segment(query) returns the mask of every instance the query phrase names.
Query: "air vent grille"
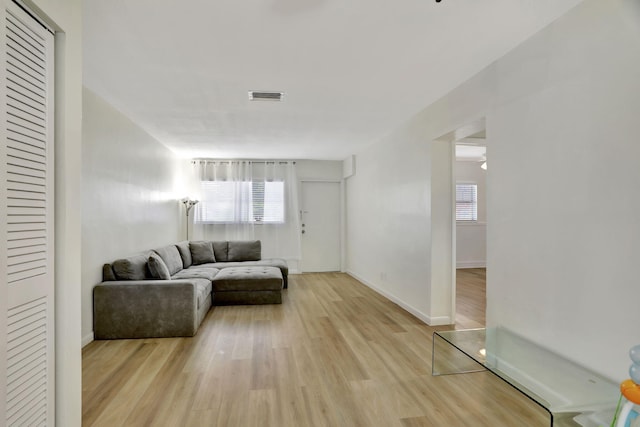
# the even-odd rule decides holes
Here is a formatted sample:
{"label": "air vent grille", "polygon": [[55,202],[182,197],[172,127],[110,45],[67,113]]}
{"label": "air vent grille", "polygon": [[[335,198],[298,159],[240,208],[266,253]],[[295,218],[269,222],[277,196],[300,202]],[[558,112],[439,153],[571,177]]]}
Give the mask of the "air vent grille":
{"label": "air vent grille", "polygon": [[284,92],[262,91],[249,91],[249,100],[254,101],[282,101],[284,97]]}

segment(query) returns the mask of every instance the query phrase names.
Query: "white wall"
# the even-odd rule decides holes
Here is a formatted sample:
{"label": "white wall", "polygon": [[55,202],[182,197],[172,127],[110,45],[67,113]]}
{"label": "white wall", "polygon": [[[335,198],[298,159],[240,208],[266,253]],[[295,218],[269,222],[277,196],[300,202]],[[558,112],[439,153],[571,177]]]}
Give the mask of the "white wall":
{"label": "white wall", "polygon": [[347,272],[399,304],[424,320],[431,316],[429,288],[430,262],[430,166],[429,161],[430,145],[419,128],[413,127],[413,123],[401,128],[368,150],[356,155],[356,174],[346,180],[346,213],[347,223],[346,254]]}
{"label": "white wall", "polygon": [[430,253],[431,257],[430,272],[429,313],[425,320],[430,325],[453,324],[453,310],[454,256],[454,243],[452,237],[452,230],[455,226],[454,217],[455,198],[454,175],[454,144],[444,140],[436,140],[431,143],[430,182],[430,224],[431,230]]}
{"label": "white wall", "polygon": [[457,183],[477,183],[478,211],[478,218],[477,222],[458,222],[456,225],[456,264],[457,268],[473,268],[486,266],[486,229],[487,225],[486,210],[486,171],[480,167],[481,162],[469,161],[456,161],[455,166],[455,175]]}
{"label": "white wall", "polygon": [[[430,282],[428,260],[430,256],[430,209],[424,196],[429,193],[430,141],[480,117],[487,118],[487,132],[491,135],[490,166],[487,175],[489,225],[487,239],[488,254],[487,325],[502,325],[616,380],[625,378],[629,362],[626,351],[638,341],[640,288],[635,264],[640,257],[640,229],[636,213],[640,208],[640,200],[634,196],[640,187],[640,145],[637,140],[640,104],[640,3],[633,0],[586,0],[562,18],[423,111],[368,150],[357,155],[359,173],[347,180],[349,249],[347,257],[350,271],[403,303],[414,307],[428,317],[432,315],[429,303],[438,284]],[[378,277],[382,267],[393,271],[385,282]]]}
{"label": "white wall", "polygon": [[299,181],[300,180],[321,180],[338,181],[342,179],[343,169],[343,161],[319,160],[296,160],[296,168]]}
{"label": "white wall", "polygon": [[628,377],[628,348],[640,341],[640,288],[635,264],[640,257],[640,228],[636,212],[640,209],[640,200],[634,196],[640,187],[640,146],[637,141],[640,104],[640,3],[632,0],[589,1],[498,63],[494,70],[501,80],[498,90],[504,95],[487,121],[491,137],[491,165],[488,175],[490,222],[488,232],[488,271],[491,285],[488,289],[487,323],[491,325],[504,325],[618,380]]}
{"label": "white wall", "polygon": [[185,239],[184,209],[177,201],[185,195],[181,193],[187,161],[177,158],[170,150],[153,138],[91,91],[85,88],[83,94],[83,116],[82,235],[82,331],[83,343],[91,342],[93,336],[92,295],[93,287],[102,281],[102,265],[138,252],[176,242]]}

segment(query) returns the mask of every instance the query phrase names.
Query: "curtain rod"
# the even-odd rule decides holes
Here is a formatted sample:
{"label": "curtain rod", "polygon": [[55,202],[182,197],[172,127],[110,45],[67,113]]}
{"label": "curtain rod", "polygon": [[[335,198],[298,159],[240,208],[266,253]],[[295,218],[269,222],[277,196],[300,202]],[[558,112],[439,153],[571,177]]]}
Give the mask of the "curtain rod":
{"label": "curtain rod", "polygon": [[284,164],[293,163],[295,166],[296,162],[294,161],[270,161],[238,160],[227,160],[205,159],[192,159],[192,163],[201,162],[230,163],[228,164],[237,163],[245,163],[268,164]]}

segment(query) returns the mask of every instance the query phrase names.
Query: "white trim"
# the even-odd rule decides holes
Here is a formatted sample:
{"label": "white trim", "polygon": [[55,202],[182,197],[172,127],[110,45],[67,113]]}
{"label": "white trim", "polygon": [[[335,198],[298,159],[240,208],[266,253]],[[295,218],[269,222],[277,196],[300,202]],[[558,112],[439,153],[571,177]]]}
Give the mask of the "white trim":
{"label": "white trim", "polygon": [[340,224],[340,272],[345,272],[347,263],[346,238],[347,240],[346,229],[347,219],[346,208],[347,204],[346,197],[346,186],[345,179],[340,180],[340,215],[341,219]]}
{"label": "white trim", "polygon": [[[451,184],[451,258],[450,294],[450,323],[455,325],[457,313],[457,272],[456,274],[457,262],[457,192],[456,169],[457,165],[456,160],[456,142],[452,141],[450,144],[451,155],[450,153],[451,169],[450,180]],[[477,219],[477,199],[476,201],[476,221]],[[478,126],[477,122],[470,127]],[[477,183],[474,184],[477,191]],[[434,249],[432,244],[431,250]]]}
{"label": "white trim", "polygon": [[486,260],[481,260],[477,261],[458,261],[456,264],[456,268],[458,269],[473,268],[486,268]]}
{"label": "white trim", "polygon": [[325,179],[305,178],[299,178],[298,181],[301,182],[314,182],[333,183],[340,183],[343,181],[340,179]]}
{"label": "white trim", "polygon": [[469,221],[457,220],[456,222],[456,226],[471,227],[486,227],[487,225],[488,224],[484,221]]}
{"label": "white trim", "polygon": [[83,337],[82,338],[81,343],[81,347],[85,347],[85,346],[94,341],[94,335],[93,331]]}
{"label": "white trim", "polygon": [[55,35],[56,32],[53,27],[41,17],[46,15],[30,1],[30,5],[25,4],[22,0],[11,0],[31,17],[46,29],[46,30]]}
{"label": "white trim", "polygon": [[433,326],[448,325],[452,324],[450,317],[446,316],[432,317],[422,312],[385,291],[381,289],[376,285],[370,282],[351,271],[346,271],[347,274],[397,305],[417,318],[429,326]]}

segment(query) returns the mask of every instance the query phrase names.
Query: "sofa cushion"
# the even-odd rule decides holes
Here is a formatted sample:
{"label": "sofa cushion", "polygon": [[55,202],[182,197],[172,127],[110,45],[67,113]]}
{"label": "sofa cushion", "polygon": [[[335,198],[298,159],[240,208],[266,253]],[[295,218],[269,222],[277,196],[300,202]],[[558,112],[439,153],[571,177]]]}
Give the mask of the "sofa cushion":
{"label": "sofa cushion", "polygon": [[244,291],[280,291],[283,287],[283,278],[280,270],[275,267],[229,267],[220,271],[212,281],[212,287],[215,292]]}
{"label": "sofa cushion", "polygon": [[113,262],[112,266],[115,275],[118,280],[142,280],[151,278],[151,275],[149,271],[147,262],[149,257],[149,253],[135,255],[127,258],[119,259]]}
{"label": "sofa cushion", "polygon": [[172,275],[183,269],[183,263],[182,258],[176,246],[174,245],[171,245],[160,248],[153,250],[161,257],[169,271],[169,275]]}
{"label": "sofa cushion", "polygon": [[192,266],[192,267],[182,270],[171,277],[171,279],[206,279],[210,281],[214,278],[219,271],[219,269],[215,268],[198,268],[198,266]]}
{"label": "sofa cushion", "polygon": [[261,243],[259,239],[254,241],[228,241],[228,257],[227,261],[231,262],[240,261],[257,261],[261,259]]}
{"label": "sofa cushion", "polygon": [[210,267],[217,268],[221,270],[230,267],[264,266],[276,267],[280,269],[283,277],[284,283],[284,288],[288,288],[288,266],[287,262],[283,259],[275,258],[267,258],[256,261],[232,262],[219,262],[208,264],[204,264],[198,267]]}
{"label": "sofa cushion", "polygon": [[216,268],[220,270],[231,267],[265,266],[276,267],[280,269],[283,275],[288,275],[288,265],[286,261],[282,259],[276,258],[268,258],[256,261],[230,262],[219,262],[200,265],[196,267]]}
{"label": "sofa cushion", "polygon": [[107,263],[103,265],[103,281],[113,281],[117,280],[112,265]]}
{"label": "sofa cushion", "polygon": [[192,261],[193,265],[216,262],[213,249],[212,242],[208,241],[191,241],[189,245],[192,257]]}
{"label": "sofa cushion", "polygon": [[212,289],[211,281],[199,279],[194,281],[196,288],[197,307],[198,309],[205,304],[206,298],[210,298],[210,296]]}
{"label": "sofa cushion", "polygon": [[228,261],[228,241],[212,241],[216,262],[224,262]]}
{"label": "sofa cushion", "polygon": [[216,268],[220,270],[225,268],[232,267],[246,266],[255,265],[255,262],[217,262],[213,263],[209,263],[196,266],[192,266],[191,268]]}
{"label": "sofa cushion", "polygon": [[149,257],[148,261],[148,265],[151,275],[155,278],[163,280],[168,280],[171,278],[171,274],[169,268],[160,256],[156,253],[152,252]]}
{"label": "sofa cushion", "polygon": [[187,268],[191,266],[193,263],[190,249],[189,245],[189,241],[184,241],[176,244],[176,246],[182,258],[183,268]]}

